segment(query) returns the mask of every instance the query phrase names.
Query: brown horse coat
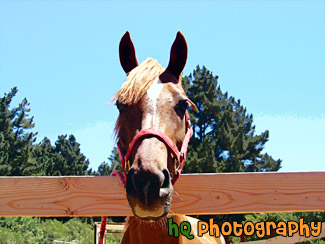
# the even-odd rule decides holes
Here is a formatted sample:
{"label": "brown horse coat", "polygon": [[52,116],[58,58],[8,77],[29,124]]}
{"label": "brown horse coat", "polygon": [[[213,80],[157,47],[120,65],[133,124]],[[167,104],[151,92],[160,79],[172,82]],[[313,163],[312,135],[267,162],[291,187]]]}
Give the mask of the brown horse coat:
{"label": "brown horse coat", "polygon": [[154,222],[150,222],[142,221],[136,217],[133,216],[128,218],[126,224],[125,233],[121,244],[224,244],[225,241],[222,235],[218,238],[205,234],[201,237],[198,237],[197,232],[197,223],[199,220],[188,216],[182,215],[177,215],[173,217],[173,222],[179,225],[182,221],[186,221],[190,222],[192,231],[191,234],[194,235],[194,239],[190,240],[185,237],[186,236],[181,235],[177,238],[168,236],[168,227],[167,218]]}

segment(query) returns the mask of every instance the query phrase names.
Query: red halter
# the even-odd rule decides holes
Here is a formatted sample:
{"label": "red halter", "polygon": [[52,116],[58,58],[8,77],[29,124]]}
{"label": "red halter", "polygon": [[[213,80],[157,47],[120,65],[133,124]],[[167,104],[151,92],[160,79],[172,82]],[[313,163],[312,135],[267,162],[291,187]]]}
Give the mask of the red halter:
{"label": "red halter", "polygon": [[127,172],[130,167],[130,158],[135,147],[139,142],[145,138],[151,137],[155,137],[164,142],[171,154],[172,158],[174,158],[174,166],[176,170],[175,174],[172,180],[172,184],[175,184],[179,177],[184,166],[187,154],[187,150],[189,141],[193,133],[193,130],[190,124],[190,117],[188,112],[186,109],[185,116],[186,130],[186,134],[183,141],[182,146],[180,152],[174,142],[166,135],[162,132],[158,130],[150,128],[141,130],[133,139],[129,145],[128,152],[124,154],[120,144],[118,141],[117,145],[121,160],[121,168],[123,172],[119,171],[113,171],[112,174],[118,176],[121,182],[125,189],[126,184]]}

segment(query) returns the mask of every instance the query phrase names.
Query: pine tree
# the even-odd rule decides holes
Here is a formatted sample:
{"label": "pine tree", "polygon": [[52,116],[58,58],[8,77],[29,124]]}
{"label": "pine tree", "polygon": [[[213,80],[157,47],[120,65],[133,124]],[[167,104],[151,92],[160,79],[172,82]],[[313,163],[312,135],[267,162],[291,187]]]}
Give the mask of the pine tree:
{"label": "pine tree", "polygon": [[33,152],[33,158],[36,162],[37,167],[38,171],[37,175],[56,176],[77,175],[85,175],[88,173],[87,168],[88,170],[89,161],[80,151],[80,145],[72,134],[68,138],[67,135],[61,135],[55,143],[55,146],[52,146],[50,140],[45,137],[42,142],[36,145]]}
{"label": "pine tree", "polygon": [[72,134],[67,139],[67,135],[61,135],[55,143],[55,147],[56,157],[55,166],[53,172],[58,175],[85,175],[89,164],[89,160],[80,152],[80,145]]}
{"label": "pine tree", "polygon": [[30,159],[30,154],[32,150],[32,145],[36,139],[36,133],[29,131],[34,128],[33,117],[29,117],[30,108],[28,108],[29,104],[26,98],[18,105],[18,107],[11,108],[10,105],[14,96],[19,92],[15,86],[9,93],[0,98],[0,175],[5,176],[13,176],[26,175],[34,167],[33,163]]}
{"label": "pine tree", "polygon": [[49,176],[56,175],[57,170],[56,161],[58,157],[56,151],[55,147],[51,145],[51,141],[46,137],[42,140],[43,141],[35,145],[32,155],[32,157],[34,161],[37,166],[37,172],[34,172],[33,175]]}
{"label": "pine tree", "polygon": [[266,153],[261,153],[268,139],[270,133],[266,131],[259,135],[254,135],[255,131],[252,114],[247,114],[246,108],[241,105],[239,100],[236,101],[234,97],[229,97],[227,92],[223,93],[218,85],[218,76],[213,76],[213,74],[203,66],[202,70],[198,65],[192,74],[183,78],[183,86],[188,96],[198,107],[198,112],[190,110],[191,121],[194,129],[194,134],[190,142],[188,151],[189,153],[184,171],[190,173],[238,172],[278,171],[282,160],[275,160]]}
{"label": "pine tree", "polygon": [[119,155],[118,151],[116,147],[114,147],[111,152],[111,154],[108,158],[109,163],[105,162],[105,161],[99,165],[97,172],[94,173],[97,175],[103,176],[106,175],[112,175],[110,174],[114,171],[112,170],[120,169],[120,162]]}

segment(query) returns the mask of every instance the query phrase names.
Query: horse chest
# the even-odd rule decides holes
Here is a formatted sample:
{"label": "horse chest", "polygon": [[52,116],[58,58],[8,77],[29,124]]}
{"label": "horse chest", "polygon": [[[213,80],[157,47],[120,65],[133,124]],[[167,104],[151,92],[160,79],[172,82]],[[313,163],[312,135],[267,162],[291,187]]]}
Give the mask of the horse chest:
{"label": "horse chest", "polygon": [[134,220],[135,217],[129,217],[129,218],[122,242],[122,244],[162,244],[160,243],[169,244],[179,244],[183,243],[181,238],[177,238],[168,236],[167,229],[167,225],[161,227],[161,223],[142,223]]}

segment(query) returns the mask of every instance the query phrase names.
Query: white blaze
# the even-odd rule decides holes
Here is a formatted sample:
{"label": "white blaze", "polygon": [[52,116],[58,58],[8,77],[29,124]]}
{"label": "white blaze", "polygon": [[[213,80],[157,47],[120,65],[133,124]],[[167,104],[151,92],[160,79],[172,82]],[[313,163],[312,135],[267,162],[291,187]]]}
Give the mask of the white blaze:
{"label": "white blaze", "polygon": [[147,103],[148,109],[147,113],[148,112],[143,120],[142,125],[142,129],[149,128],[153,128],[159,125],[160,119],[159,121],[159,116],[157,115],[158,105],[158,99],[163,89],[164,84],[160,82],[159,78],[157,78],[147,91],[147,99],[148,99]]}

